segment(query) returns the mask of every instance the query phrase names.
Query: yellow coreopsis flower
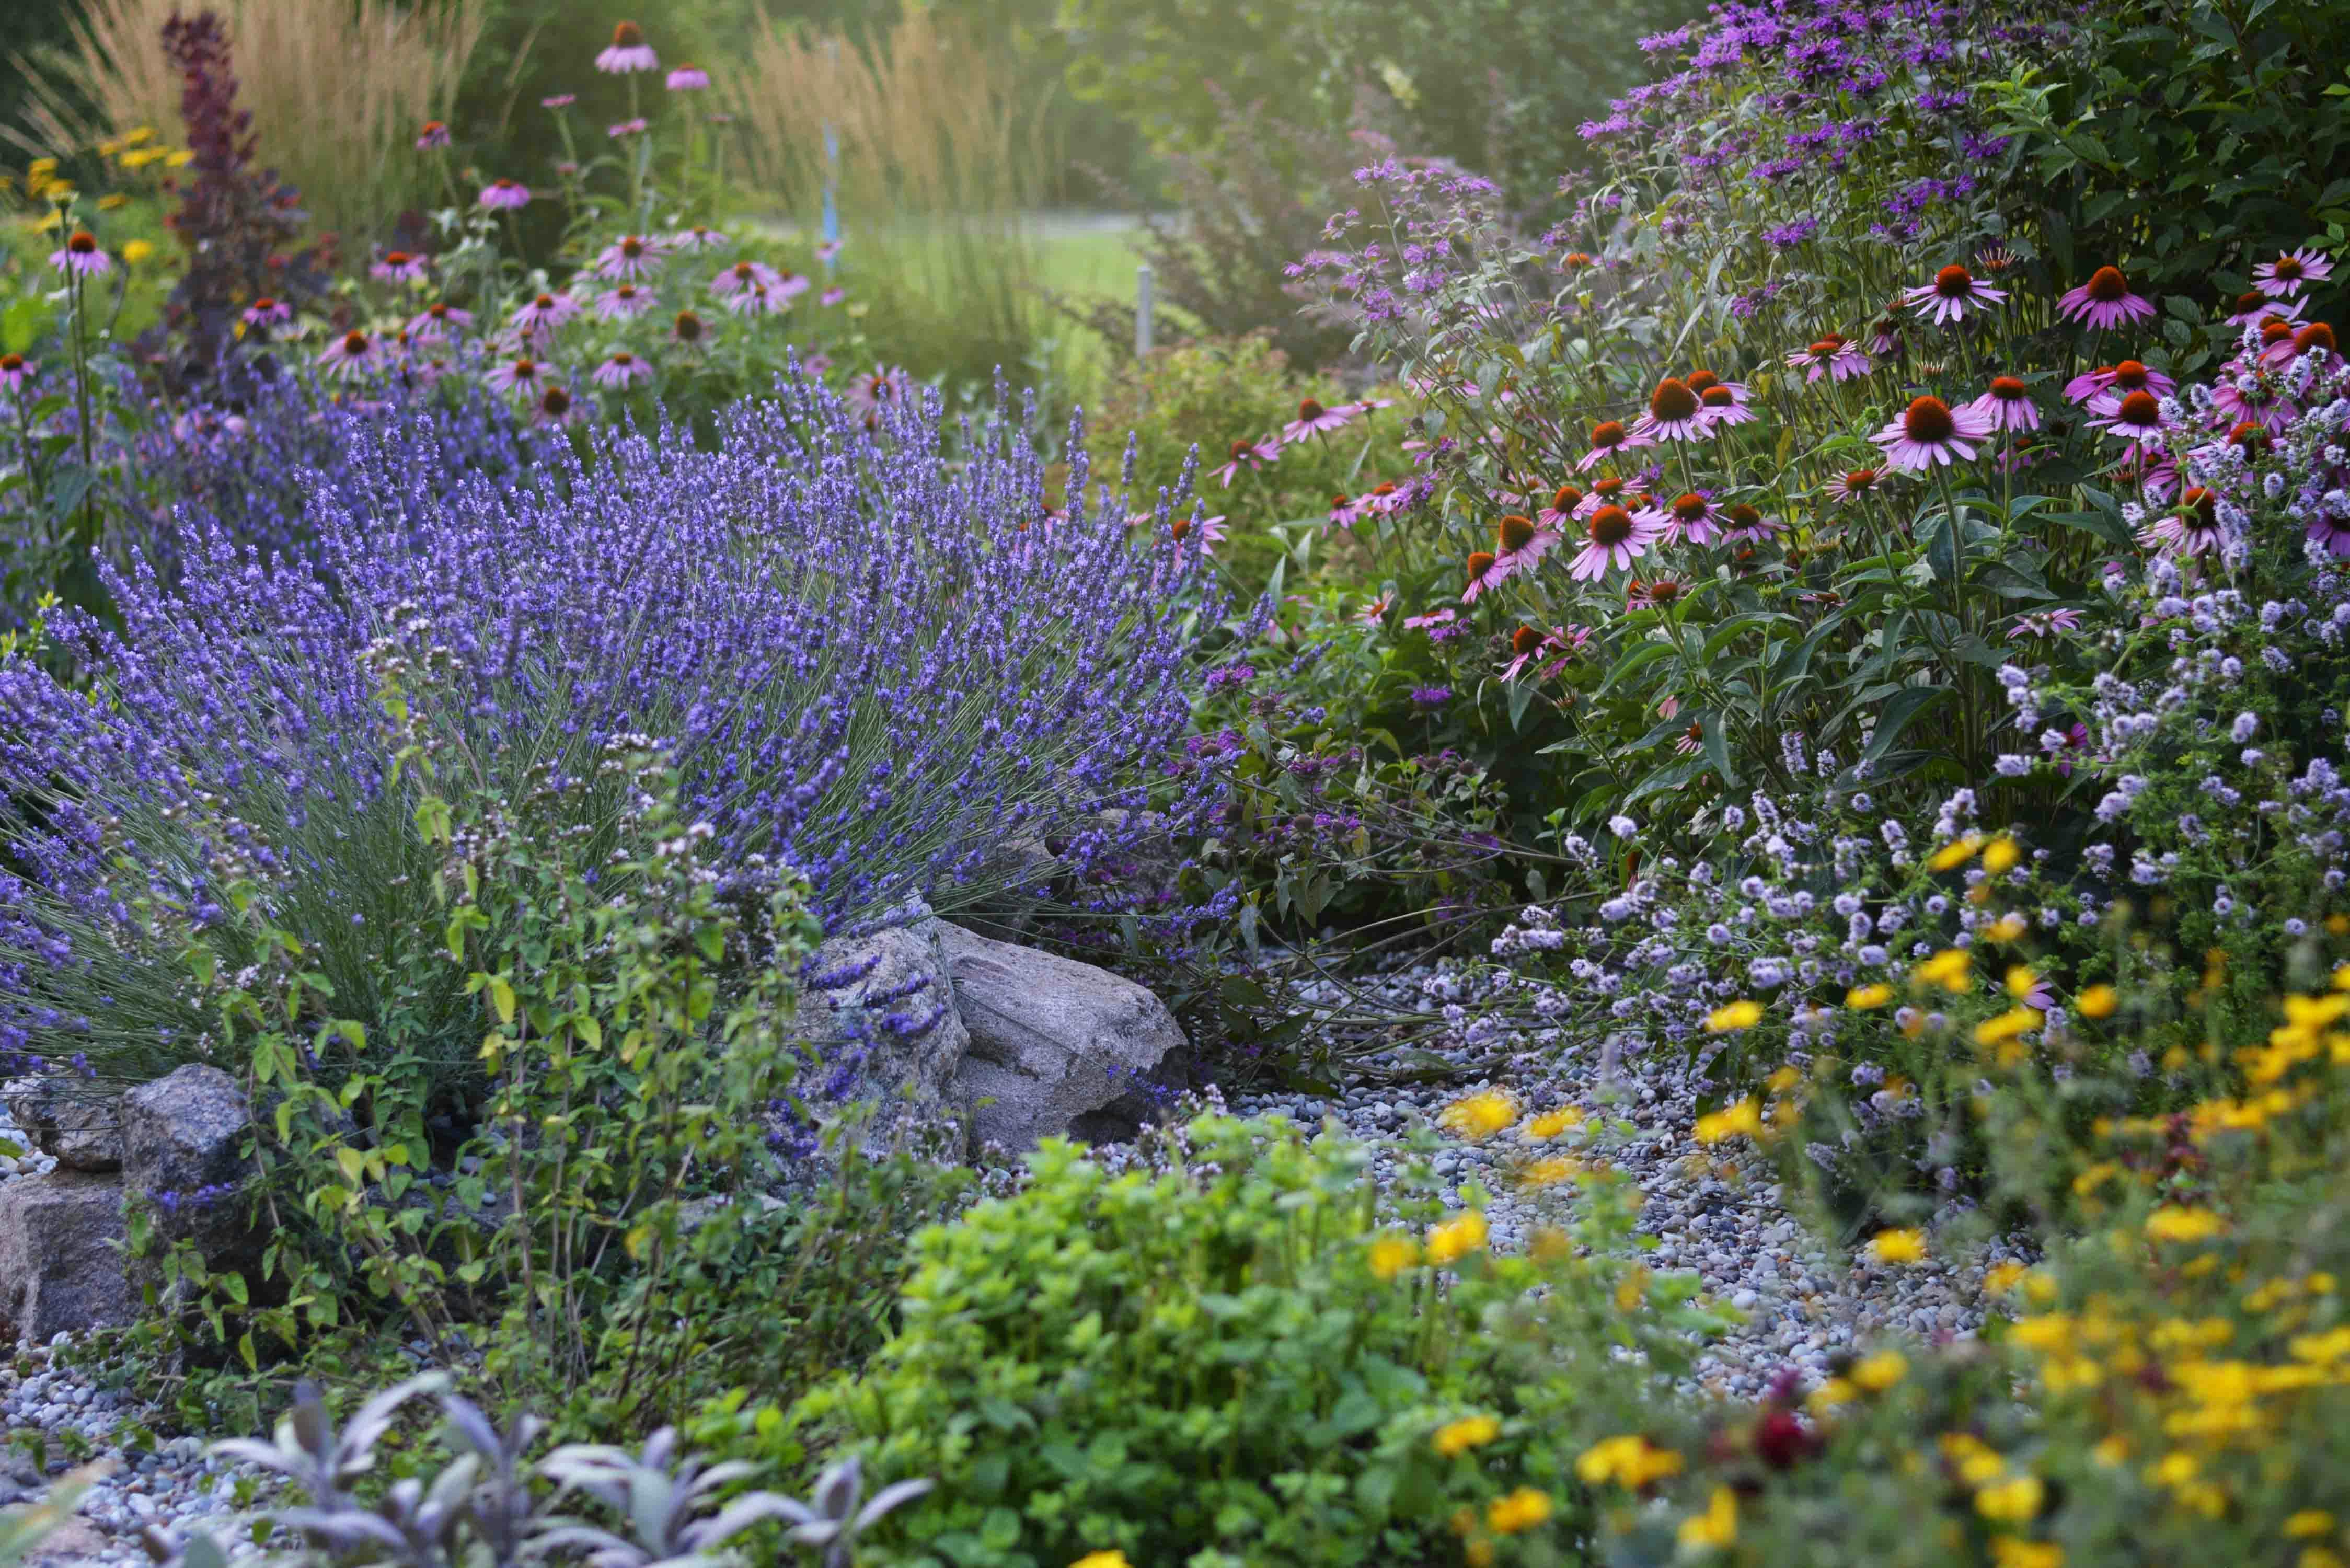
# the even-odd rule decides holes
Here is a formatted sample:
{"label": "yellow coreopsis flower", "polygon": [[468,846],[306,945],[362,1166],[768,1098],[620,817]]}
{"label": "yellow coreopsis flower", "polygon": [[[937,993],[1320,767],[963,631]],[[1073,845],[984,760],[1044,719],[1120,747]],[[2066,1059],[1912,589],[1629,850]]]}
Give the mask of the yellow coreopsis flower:
{"label": "yellow coreopsis flower", "polygon": [[2282,1527],[2283,1534],[2290,1539],[2303,1539],[2328,1534],[2334,1529],[2334,1516],[2329,1511],[2319,1510],[2305,1510],[2289,1516]]}
{"label": "yellow coreopsis flower", "polygon": [[2021,1282],[2029,1271],[2025,1264],[2010,1262],[1998,1264],[1985,1271],[1981,1285],[1987,1293],[2003,1293]]}
{"label": "yellow coreopsis flower", "polygon": [[1970,833],[1933,854],[1929,862],[1929,870],[1939,872],[1952,869],[1972,858],[1984,843],[1979,833]]}
{"label": "yellow coreopsis flower", "polygon": [[152,243],[143,239],[134,239],[124,244],[121,254],[126,264],[135,265],[150,260],[156,254],[156,247]]}
{"label": "yellow coreopsis flower", "polygon": [[2025,1474],[1981,1487],[1975,1495],[1976,1511],[1994,1521],[2020,1524],[2028,1522],[2038,1515],[2044,1501],[2045,1487],[2037,1476]]}
{"label": "yellow coreopsis flower", "polygon": [[2189,1241],[2210,1240],[2224,1232],[2225,1225],[2218,1215],[2208,1210],[2177,1206],[2164,1206],[2149,1213],[2144,1226],[2146,1236],[2155,1241]]}
{"label": "yellow coreopsis flower", "polygon": [[1711,1145],[1737,1137],[1759,1137],[1762,1130],[1760,1108],[1754,1098],[1749,1097],[1733,1105],[1699,1117],[1694,1127],[1693,1136],[1700,1144]]}
{"label": "yellow coreopsis flower", "polygon": [[1983,867],[1992,875],[1998,875],[2011,869],[2021,861],[2022,854],[2020,847],[2011,836],[2002,835],[1990,843],[1983,850]]}
{"label": "yellow coreopsis flower", "polygon": [[116,211],[128,204],[129,197],[120,192],[109,192],[99,198],[97,205],[100,211]]}
{"label": "yellow coreopsis flower", "polygon": [[1367,1263],[1375,1276],[1384,1282],[1391,1282],[1404,1271],[1416,1265],[1420,1255],[1418,1241],[1406,1237],[1383,1236],[1371,1242]]}
{"label": "yellow coreopsis flower", "polygon": [[1973,1034],[1977,1044],[1987,1045],[2003,1044],[2041,1027],[2045,1021],[2043,1014],[2031,1007],[2018,1006],[1977,1025]]}
{"label": "yellow coreopsis flower", "polygon": [[1913,981],[1918,984],[1933,984],[1955,993],[1970,990],[1972,982],[1970,953],[1961,949],[1946,949],[1918,964],[1912,971]]}
{"label": "yellow coreopsis flower", "polygon": [[1557,1137],[1582,1125],[1586,1118],[1583,1110],[1569,1106],[1544,1113],[1532,1119],[1523,1130],[1522,1136],[1529,1139],[1541,1140]]}
{"label": "yellow coreopsis flower", "polygon": [[1514,1534],[1532,1529],[1549,1520],[1555,1511],[1554,1503],[1547,1493],[1534,1488],[1522,1486],[1489,1506],[1486,1521],[1489,1528],[1498,1534]]}
{"label": "yellow coreopsis flower", "polygon": [[1430,1231],[1427,1251],[1430,1262],[1440,1266],[1449,1264],[1471,1252],[1483,1249],[1489,1239],[1487,1221],[1482,1212],[1470,1210],[1454,1219],[1437,1225]]}
{"label": "yellow coreopsis flower", "polygon": [[1849,1379],[1860,1387],[1873,1393],[1882,1393],[1895,1386],[1906,1376],[1908,1367],[1906,1358],[1897,1351],[1887,1349],[1870,1355],[1855,1364],[1848,1373]]}
{"label": "yellow coreopsis flower", "polygon": [[1598,1485],[1612,1481],[1635,1490],[1680,1472],[1684,1462],[1679,1451],[1656,1447],[1644,1436],[1634,1434],[1607,1438],[1584,1452],[1576,1461],[1577,1476],[1588,1485]]}
{"label": "yellow coreopsis flower", "polygon": [[1091,1552],[1076,1560],[1071,1564],[1071,1568],[1132,1568],[1122,1550],[1109,1550]]}
{"label": "yellow coreopsis flower", "polygon": [[192,150],[182,149],[171,151],[166,155],[165,161],[167,167],[175,170],[185,167],[193,161],[194,154]]}
{"label": "yellow coreopsis flower", "polygon": [[1720,1033],[1750,1028],[1759,1023],[1762,1015],[1762,1009],[1759,1003],[1750,1000],[1739,1000],[1714,1010],[1707,1017],[1705,1026],[1709,1033]]}
{"label": "yellow coreopsis flower", "polygon": [[1679,1544],[1683,1551],[1716,1550],[1731,1545],[1736,1539],[1738,1511],[1735,1496],[1728,1487],[1718,1486],[1712,1489],[1706,1511],[1680,1521],[1678,1532]]}
{"label": "yellow coreopsis flower", "polygon": [[1991,1544],[1994,1568],[2063,1568],[2064,1554],[2062,1546],[2052,1542],[2028,1542],[2017,1537],[2002,1535],[1993,1538]]}
{"label": "yellow coreopsis flower", "polygon": [[1927,1250],[1923,1233],[1916,1229],[1888,1229],[1877,1234],[1868,1244],[1867,1251],[1872,1261],[1885,1264],[1912,1265],[1925,1260]]}
{"label": "yellow coreopsis flower", "polygon": [[2082,1016],[2093,1019],[2102,1019],[2109,1016],[2117,1009],[2118,994],[2113,985],[2099,983],[2085,988],[2075,999],[2075,1009]]}
{"label": "yellow coreopsis flower", "polygon": [[1439,1453],[1447,1458],[1452,1458],[1496,1440],[1500,1435],[1500,1425],[1496,1418],[1489,1415],[1481,1414],[1461,1418],[1440,1427],[1433,1436],[1433,1445]]}
{"label": "yellow coreopsis flower", "polygon": [[1439,1115],[1439,1124],[1448,1131],[1469,1141],[1480,1141],[1509,1127],[1517,1117],[1517,1106],[1509,1096],[1496,1090],[1486,1090],[1469,1096],[1446,1106]]}
{"label": "yellow coreopsis flower", "polygon": [[1877,982],[1854,988],[1847,992],[1846,1006],[1856,1010],[1874,1010],[1888,1004],[1893,1000],[1894,992],[1892,986],[1880,982]]}

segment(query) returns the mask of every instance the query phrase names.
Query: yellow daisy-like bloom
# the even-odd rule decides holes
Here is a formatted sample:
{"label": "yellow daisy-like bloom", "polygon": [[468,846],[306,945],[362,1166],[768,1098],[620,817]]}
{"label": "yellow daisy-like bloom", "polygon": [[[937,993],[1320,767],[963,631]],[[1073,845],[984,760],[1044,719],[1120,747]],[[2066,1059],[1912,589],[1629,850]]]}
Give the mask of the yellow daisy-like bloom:
{"label": "yellow daisy-like bloom", "polygon": [[124,244],[121,254],[126,264],[135,265],[144,263],[155,254],[156,247],[152,243],[143,239],[134,239]]}
{"label": "yellow daisy-like bloom", "polygon": [[1500,1435],[1500,1424],[1496,1418],[1489,1415],[1480,1414],[1455,1420],[1439,1428],[1432,1437],[1433,1445],[1439,1453],[1447,1458],[1452,1458],[1496,1440]]}
{"label": "yellow daisy-like bloom", "polygon": [[2027,1265],[2011,1262],[1995,1265],[1985,1271],[1981,1285],[1987,1293],[2003,1293],[2021,1282],[2029,1272]]}
{"label": "yellow daisy-like bloom", "polygon": [[2075,998],[2075,1011],[2085,1018],[2101,1019],[2110,1016],[2117,1008],[2119,996],[2112,985],[2100,983],[2085,988]]}
{"label": "yellow daisy-like bloom", "polygon": [[1981,834],[1970,833],[1934,854],[1929,860],[1929,870],[1939,872],[1953,869],[1973,857],[1983,845]]}
{"label": "yellow daisy-like bloom", "polygon": [[1918,985],[1934,984],[1954,993],[1963,992],[1972,988],[1971,954],[1961,949],[1946,949],[1917,965],[1912,971],[1912,980]]}
{"label": "yellow daisy-like bloom", "polygon": [[1848,1375],[1851,1381],[1860,1387],[1872,1393],[1883,1393],[1898,1384],[1907,1375],[1908,1364],[1899,1352],[1888,1349],[1866,1357],[1853,1366]]}
{"label": "yellow daisy-like bloom", "polygon": [[1994,1568],[2061,1568],[2065,1559],[2063,1548],[2055,1543],[2029,1542],[2012,1536],[1993,1537],[1991,1547]]}
{"label": "yellow daisy-like bloom", "polygon": [[2328,1534],[2334,1527],[2334,1516],[2329,1511],[2319,1510],[2307,1510],[2294,1513],[2286,1520],[2282,1530],[2288,1539],[2303,1539]]}
{"label": "yellow daisy-like bloom", "polygon": [[121,192],[109,192],[99,199],[97,205],[102,211],[116,211],[128,204],[129,197]]}
{"label": "yellow daisy-like bloom", "polygon": [[1718,1550],[1732,1544],[1736,1539],[1738,1512],[1735,1496],[1728,1487],[1718,1486],[1712,1489],[1706,1511],[1680,1521],[1678,1532],[1679,1544],[1683,1551]]}
{"label": "yellow daisy-like bloom", "polygon": [[1762,1020],[1762,1009],[1759,1003],[1750,1000],[1739,1000],[1714,1010],[1707,1017],[1705,1026],[1709,1033],[1718,1033],[1751,1028]]}
{"label": "yellow daisy-like bloom", "polygon": [[2003,984],[2011,997],[2019,1000],[2028,997],[2038,984],[2038,976],[2024,965],[2012,965],[2007,971]]}
{"label": "yellow daisy-like bloom", "polygon": [[172,151],[166,155],[165,161],[167,167],[175,170],[184,168],[193,161],[194,154],[192,150],[182,149]]}
{"label": "yellow daisy-like bloom", "polygon": [[2210,1240],[2222,1233],[2226,1226],[2220,1217],[2209,1210],[2166,1205],[2149,1213],[2144,1224],[2145,1235],[2155,1241],[2189,1241]]}
{"label": "yellow daisy-like bloom", "polygon": [[1881,982],[1877,982],[1854,988],[1847,992],[1846,1006],[1856,1010],[1872,1010],[1883,1007],[1891,1002],[1895,994],[1892,986]]}
{"label": "yellow daisy-like bloom", "polygon": [[1427,1251],[1430,1262],[1440,1266],[1447,1265],[1470,1253],[1485,1248],[1489,1238],[1488,1223],[1481,1211],[1469,1210],[1454,1219],[1437,1225],[1430,1231]]}
{"label": "yellow daisy-like bloom", "polygon": [[1842,1377],[1832,1376],[1826,1379],[1807,1397],[1807,1407],[1815,1412],[1825,1412],[1853,1402],[1858,1393],[1853,1384]]}
{"label": "yellow daisy-like bloom", "polygon": [[1486,1518],[1487,1526],[1497,1534],[1514,1534],[1532,1529],[1548,1521],[1555,1510],[1547,1492],[1523,1486],[1490,1505]]}
{"label": "yellow daisy-like bloom", "polygon": [[1990,843],[1982,852],[1984,868],[1992,875],[2000,875],[2011,869],[2019,863],[2022,857],[2021,848],[2012,837],[2003,835]]}
{"label": "yellow daisy-like bloom", "polygon": [[1391,1282],[1402,1272],[1417,1264],[1420,1251],[1418,1241],[1407,1237],[1383,1236],[1373,1241],[1369,1248],[1368,1264],[1375,1276],[1384,1282]]}
{"label": "yellow daisy-like bloom", "polygon": [[1122,1550],[1109,1550],[1091,1552],[1071,1563],[1071,1568],[1132,1568]]}
{"label": "yellow daisy-like bloom", "polygon": [[1558,1156],[1534,1161],[1524,1166],[1519,1173],[1519,1179],[1526,1185],[1535,1187],[1555,1186],[1581,1177],[1588,1168],[1584,1161],[1571,1157]]}
{"label": "yellow daisy-like bloom", "polygon": [[1544,1113],[1530,1120],[1522,1131],[1522,1136],[1532,1140],[1546,1139],[1557,1137],[1582,1125],[1586,1118],[1584,1111],[1569,1106]]}
{"label": "yellow daisy-like bloom", "polygon": [[1981,1487],[1975,1495],[1976,1511],[1985,1518],[2000,1522],[2020,1524],[2028,1522],[2038,1515],[2044,1502],[2045,1487],[2037,1476],[2025,1474]]}
{"label": "yellow daisy-like bloom", "polygon": [[1925,1239],[1921,1231],[1915,1229],[1891,1229],[1880,1232],[1868,1242],[1867,1251],[1871,1260],[1879,1263],[1907,1265],[1921,1262],[1927,1255]]}
{"label": "yellow daisy-like bloom", "polygon": [[1976,1044],[1989,1045],[2005,1044],[2042,1026],[2045,1016],[2034,1008],[2018,1006],[1979,1024],[1973,1032]]}
{"label": "yellow daisy-like bloom", "polygon": [[2345,1568],[2345,1561],[2341,1555],[2328,1548],[2321,1546],[2311,1546],[2303,1549],[2296,1559],[2295,1568]]}
{"label": "yellow daisy-like bloom", "polygon": [[1518,1117],[1517,1106],[1509,1096],[1498,1091],[1489,1090],[1472,1094],[1446,1106],[1439,1115],[1439,1124],[1448,1131],[1469,1141],[1481,1141],[1509,1127]]}
{"label": "yellow daisy-like bloom", "polygon": [[1737,1137],[1759,1137],[1763,1128],[1759,1105],[1751,1097],[1698,1118],[1692,1135],[1700,1145],[1712,1145]]}
{"label": "yellow daisy-like bloom", "polygon": [[1597,1485],[1612,1481],[1636,1490],[1682,1471],[1684,1460],[1677,1450],[1656,1447],[1644,1436],[1634,1434],[1608,1438],[1585,1451],[1576,1461],[1577,1475],[1586,1484]]}

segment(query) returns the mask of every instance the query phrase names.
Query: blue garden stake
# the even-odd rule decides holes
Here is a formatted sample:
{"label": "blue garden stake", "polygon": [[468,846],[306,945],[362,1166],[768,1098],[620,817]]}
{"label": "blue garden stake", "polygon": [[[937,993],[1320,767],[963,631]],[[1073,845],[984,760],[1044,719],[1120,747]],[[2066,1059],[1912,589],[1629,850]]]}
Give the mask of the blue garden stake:
{"label": "blue garden stake", "polygon": [[[833,129],[828,123],[824,131],[827,165],[827,176],[823,197],[822,236],[827,246],[837,245],[839,239],[839,223],[837,203],[837,140]],[[828,252],[825,264],[828,276],[836,265],[836,257]]]}

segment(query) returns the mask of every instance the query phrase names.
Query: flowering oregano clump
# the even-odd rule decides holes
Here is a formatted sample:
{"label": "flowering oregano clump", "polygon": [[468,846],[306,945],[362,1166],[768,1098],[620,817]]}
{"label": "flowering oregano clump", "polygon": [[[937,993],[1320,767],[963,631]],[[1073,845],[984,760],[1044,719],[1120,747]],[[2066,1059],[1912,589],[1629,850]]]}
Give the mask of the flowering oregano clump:
{"label": "flowering oregano clump", "polygon": [[[434,941],[425,855],[392,769],[365,651],[388,637],[448,670],[459,743],[516,794],[586,774],[598,748],[621,736],[650,736],[675,759],[684,811],[708,826],[712,861],[744,898],[791,874],[809,881],[811,907],[836,930],[922,898],[943,909],[985,895],[1034,861],[1006,845],[1040,844],[1105,914],[1136,907],[1102,871],[1127,862],[1144,836],[1187,834],[1221,801],[1220,773],[1181,755],[1194,639],[1220,618],[1198,549],[1163,525],[1134,543],[1125,497],[1098,490],[1073,425],[1065,506],[1047,507],[1045,461],[1007,407],[948,449],[936,406],[899,409],[870,429],[818,384],[788,381],[775,400],[736,406],[710,452],[672,428],[606,432],[589,458],[546,463],[521,483],[446,472],[447,446],[429,422],[350,429],[349,483],[321,486],[307,518],[317,556],[267,564],[213,520],[186,523],[176,587],[142,558],[109,581],[122,627],[66,616],[56,637],[99,700],[19,656],[0,668],[0,778],[11,860],[0,946],[0,1050],[88,1054],[106,1074],[148,1070],[198,1052],[208,1023],[197,986],[163,956],[217,942],[224,970],[248,961],[222,890],[238,878],[261,886],[353,1017],[391,1006],[458,1018],[462,1002],[408,990],[406,956]],[[575,828],[583,854],[609,836],[592,814]]]}

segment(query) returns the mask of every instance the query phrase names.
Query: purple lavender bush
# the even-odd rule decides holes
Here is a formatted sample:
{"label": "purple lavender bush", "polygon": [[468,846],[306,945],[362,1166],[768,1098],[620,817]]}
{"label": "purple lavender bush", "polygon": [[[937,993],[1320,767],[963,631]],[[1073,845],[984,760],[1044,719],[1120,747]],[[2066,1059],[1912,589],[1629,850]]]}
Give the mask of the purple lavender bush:
{"label": "purple lavender bush", "polygon": [[[175,585],[142,552],[108,577],[120,628],[68,611],[48,632],[88,687],[66,684],[26,653],[0,663],[0,777],[10,873],[0,886],[0,1052],[84,1057],[102,1075],[141,1076],[207,1053],[206,978],[256,962],[221,889],[250,878],[334,992],[338,1015],[397,1024],[458,1072],[479,1034],[441,943],[431,872],[366,661],[401,658],[433,670],[441,716],[475,771],[517,794],[587,775],[600,747],[634,735],[664,748],[733,887],[752,897],[787,870],[808,878],[812,906],[833,929],[877,919],[915,897],[948,909],[992,892],[1031,857],[1003,853],[1015,840],[1048,844],[1078,881],[1131,855],[1141,834],[1180,833],[1218,804],[1215,774],[1180,763],[1194,642],[1220,619],[1197,545],[1163,524],[1180,498],[1162,492],[1149,545],[1134,544],[1126,497],[1097,487],[1073,423],[1065,507],[1047,504],[1045,461],[1009,407],[948,441],[934,400],[868,427],[821,386],[797,379],[730,410],[713,451],[671,427],[609,430],[521,477],[452,472],[446,433],[424,419],[347,426],[343,472],[317,481],[304,523],[317,554],[268,560],[214,515],[182,520]],[[567,853],[608,854],[608,823],[587,811]]]}

